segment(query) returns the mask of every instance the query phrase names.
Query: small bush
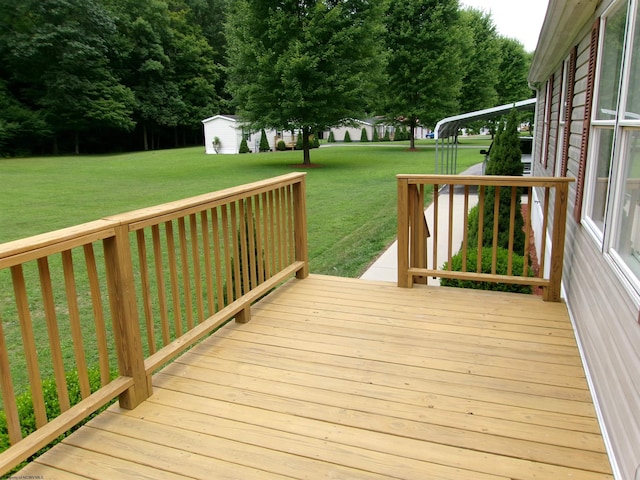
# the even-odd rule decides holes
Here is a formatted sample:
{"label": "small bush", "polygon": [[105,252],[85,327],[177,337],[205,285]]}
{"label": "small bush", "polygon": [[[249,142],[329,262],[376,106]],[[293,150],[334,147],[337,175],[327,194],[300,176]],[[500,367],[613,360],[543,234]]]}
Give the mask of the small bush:
{"label": "small bush", "polygon": [[249,146],[248,148],[247,140],[243,138],[239,149],[239,154],[248,153],[250,152]]}
{"label": "small bush", "polygon": [[[21,428],[23,438],[37,430],[31,392],[28,391],[17,396],[16,401]],[[43,381],[42,386],[47,418],[51,420],[59,416],[61,412],[54,377]],[[77,370],[66,374],[67,387],[71,406],[75,405],[82,400]],[[49,445],[44,447],[32,457],[16,467],[13,471],[14,472],[25,466],[25,464],[45,452],[106,408],[105,406],[83,420],[68,432],[61,435]],[[4,451],[10,447],[7,422],[4,410],[0,410],[0,452]],[[100,372],[98,368],[88,370],[89,383],[91,392],[95,392],[101,387]],[[112,371],[110,377],[115,378],[118,372]]]}
{"label": "small bush", "polygon": [[303,134],[299,134],[297,137],[294,149],[297,150],[302,150],[303,148]]}
{"label": "small bush", "polygon": [[362,128],[361,133],[360,142],[368,142],[368,136],[367,132],[365,128]]}
{"label": "small bush", "polygon": [[280,140],[277,142],[276,149],[279,151],[285,151],[286,149],[286,143],[284,140]]}
{"label": "small bush", "polygon": [[386,141],[386,142],[390,141],[390,134],[388,130],[385,130],[385,133],[382,141]]}
{"label": "small bush", "polygon": [[320,143],[319,139],[315,136],[314,136],[310,143],[310,147],[313,148],[318,148],[320,147]]}
{"label": "small bush", "polygon": [[373,133],[373,142],[377,142],[379,141],[379,137],[378,133],[377,128],[374,128]]}
{"label": "small bush", "polygon": [[[448,279],[441,279],[442,286],[510,292],[531,294],[533,290],[531,286],[525,285],[487,282],[466,280]],[[496,274],[501,275],[507,275],[508,263],[508,250],[498,247],[497,252]],[[467,251],[467,260],[466,271],[471,272],[475,272],[477,267],[477,247],[470,245]],[[492,263],[492,248],[485,246],[482,250],[482,273],[491,273]],[[512,259],[512,275],[519,275],[523,271],[524,263],[524,257],[514,253]],[[456,271],[462,271],[462,252],[458,252],[452,259],[451,270]],[[444,263],[443,270],[448,270],[448,262]],[[533,275],[531,269],[529,269],[529,276]]]}
{"label": "small bush", "polygon": [[344,136],[344,140],[342,140],[346,143],[350,143],[352,141],[348,130],[347,130]]}
{"label": "small bush", "polygon": [[333,143],[337,142],[335,140],[334,134],[332,130],[330,130],[328,139],[328,143]]}

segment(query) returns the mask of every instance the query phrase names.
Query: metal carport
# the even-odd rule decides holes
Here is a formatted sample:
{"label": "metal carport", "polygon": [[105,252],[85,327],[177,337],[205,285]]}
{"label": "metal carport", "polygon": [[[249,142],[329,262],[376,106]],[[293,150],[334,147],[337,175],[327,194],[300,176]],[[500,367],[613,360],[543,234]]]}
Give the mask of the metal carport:
{"label": "metal carport", "polygon": [[439,121],[434,130],[434,136],[436,143],[435,170],[436,174],[455,174],[457,165],[457,151],[458,145],[457,140],[459,129],[471,122],[479,120],[502,116],[507,113],[513,108],[523,111],[531,110],[535,110],[536,98],[532,98],[526,100],[486,109],[463,114],[446,118]]}

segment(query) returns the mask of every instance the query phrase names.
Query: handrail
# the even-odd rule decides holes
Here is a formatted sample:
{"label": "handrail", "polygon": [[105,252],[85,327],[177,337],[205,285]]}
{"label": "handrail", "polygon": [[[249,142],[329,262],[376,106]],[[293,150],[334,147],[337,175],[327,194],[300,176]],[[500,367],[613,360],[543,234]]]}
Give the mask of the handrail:
{"label": "handrail", "polygon": [[[568,188],[573,179],[566,178],[487,176],[416,175],[398,175],[398,287],[408,287],[429,277],[527,285],[542,287],[544,300],[559,301],[561,284]],[[538,197],[543,199],[541,209],[528,208],[524,221],[525,238],[523,251],[514,251],[515,226],[516,210],[521,198],[525,199],[529,207],[533,207],[533,192],[535,188]],[[424,192],[429,185],[433,190],[433,214],[430,225],[433,247],[432,252],[427,252],[425,243],[421,240],[423,228],[416,221],[419,215],[425,215]],[[533,218],[540,219],[540,270],[536,276],[531,276],[529,260],[529,234]],[[470,193],[472,187],[477,187],[478,221],[477,243],[470,244],[468,226],[470,206],[475,196]],[[497,274],[498,237],[505,234],[508,241],[508,274]],[[462,232],[460,251],[462,258],[462,271],[453,271],[452,259],[455,254],[454,235],[455,230]],[[482,266],[482,255],[486,248],[491,248],[491,272],[484,272]],[[524,257],[523,272],[513,272],[513,261],[516,254]],[[467,255],[470,251],[477,256],[475,271],[467,271]],[[509,216],[506,229],[500,226],[500,216]],[[547,248],[550,248],[549,273],[545,274]],[[438,252],[442,250],[443,241],[445,256],[440,259]],[[485,217],[492,219],[489,225],[485,225]],[[456,197],[461,204],[455,209]],[[445,214],[440,213],[444,202]],[[456,194],[456,187],[462,191]],[[492,241],[487,243],[486,237]]]}
{"label": "handrail", "polygon": [[[293,274],[302,279],[308,275],[307,235],[304,172],[291,174],[109,217],[96,221],[0,245],[0,387],[11,447],[0,455],[0,476],[98,409],[118,397],[121,408],[133,408],[152,394],[151,375],[162,365],[234,317],[238,323],[250,320],[250,305]],[[26,371],[38,430],[23,439],[14,389],[15,377],[19,370]],[[62,413],[54,419],[48,417],[42,379],[50,375],[56,379],[56,398]],[[77,370],[82,401],[74,406],[70,403],[66,377],[71,370]],[[93,364],[99,367],[101,387],[92,393],[88,371]],[[73,360],[64,357],[65,352],[73,352]],[[118,374],[112,379],[115,364]]]}

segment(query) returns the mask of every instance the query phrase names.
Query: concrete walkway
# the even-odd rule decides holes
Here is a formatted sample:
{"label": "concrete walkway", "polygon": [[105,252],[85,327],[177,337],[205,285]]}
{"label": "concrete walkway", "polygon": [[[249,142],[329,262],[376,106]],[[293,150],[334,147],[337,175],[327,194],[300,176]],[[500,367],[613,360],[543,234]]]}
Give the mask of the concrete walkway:
{"label": "concrete walkway", "polygon": [[[373,263],[359,278],[367,280],[397,282],[397,241],[394,241]],[[440,202],[438,220],[439,232],[447,232],[448,228],[448,189],[445,189],[438,194],[446,197],[447,201]],[[441,265],[448,259],[448,240],[441,235],[438,244],[437,263]],[[462,225],[454,225],[452,247],[454,255],[458,250],[463,238]],[[464,195],[454,195],[454,216],[461,215],[464,205]],[[482,163],[470,167],[460,175],[482,175]],[[425,211],[427,222],[430,227],[433,223],[433,204],[431,203]],[[430,236],[427,241],[427,250],[429,257],[429,266],[432,265],[433,240]],[[477,204],[477,194],[469,194],[469,209]],[[429,284],[439,285],[439,279],[428,278]]]}

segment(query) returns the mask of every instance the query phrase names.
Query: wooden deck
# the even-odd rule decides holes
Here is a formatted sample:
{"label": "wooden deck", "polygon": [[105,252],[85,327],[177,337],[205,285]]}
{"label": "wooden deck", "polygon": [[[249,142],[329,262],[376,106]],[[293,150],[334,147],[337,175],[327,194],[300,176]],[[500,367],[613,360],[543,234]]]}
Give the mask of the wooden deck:
{"label": "wooden deck", "polygon": [[249,324],[231,323],[154,376],[154,395],[133,411],[112,407],[18,473],[46,479],[84,478],[211,479],[445,479],[476,480],[521,479],[613,479],[565,305],[543,302],[539,297],[419,286],[404,290],[392,284],[312,275],[304,280],[293,280],[255,305]]}

